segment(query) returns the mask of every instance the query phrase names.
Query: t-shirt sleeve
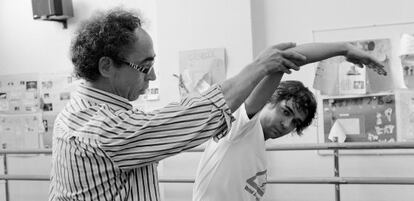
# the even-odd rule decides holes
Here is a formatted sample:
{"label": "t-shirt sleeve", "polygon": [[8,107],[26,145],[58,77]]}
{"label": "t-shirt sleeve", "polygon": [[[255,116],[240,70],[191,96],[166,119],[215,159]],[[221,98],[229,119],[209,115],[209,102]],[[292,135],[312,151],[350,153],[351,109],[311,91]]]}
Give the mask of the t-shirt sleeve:
{"label": "t-shirt sleeve", "polygon": [[235,117],[235,121],[234,121],[230,130],[228,134],[225,138],[225,139],[230,141],[234,141],[245,135],[247,133],[246,130],[252,127],[256,124],[259,123],[259,112],[254,115],[250,120],[245,109],[245,104],[242,104],[236,111],[233,115]]}

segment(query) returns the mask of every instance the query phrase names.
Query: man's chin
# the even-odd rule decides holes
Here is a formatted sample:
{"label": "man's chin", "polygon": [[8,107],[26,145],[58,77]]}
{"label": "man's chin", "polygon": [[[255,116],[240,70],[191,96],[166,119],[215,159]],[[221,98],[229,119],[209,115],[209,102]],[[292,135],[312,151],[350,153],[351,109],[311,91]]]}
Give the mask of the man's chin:
{"label": "man's chin", "polygon": [[141,94],[139,94],[132,96],[128,97],[128,100],[132,102],[133,101],[134,101],[138,100]]}

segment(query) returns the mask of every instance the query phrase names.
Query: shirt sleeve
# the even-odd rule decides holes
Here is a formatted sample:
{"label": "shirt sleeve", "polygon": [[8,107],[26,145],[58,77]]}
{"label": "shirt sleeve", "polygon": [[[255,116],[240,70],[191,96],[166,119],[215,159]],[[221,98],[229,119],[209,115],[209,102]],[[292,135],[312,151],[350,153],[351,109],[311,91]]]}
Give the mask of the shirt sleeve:
{"label": "shirt sleeve", "polygon": [[224,139],[230,141],[235,141],[239,139],[248,133],[253,125],[259,123],[259,117],[260,112],[256,113],[250,120],[245,109],[245,104],[242,104],[234,113],[235,120],[232,125],[228,135],[225,136]]}
{"label": "shirt sleeve", "polygon": [[152,113],[146,113],[136,110],[116,112],[100,111],[107,113],[105,118],[100,121],[100,125],[95,127],[100,136],[101,147],[120,169],[124,169],[133,168],[149,164],[192,148],[198,146],[212,137],[219,139],[225,136],[234,119],[229,108],[226,103],[219,85],[216,85],[204,93],[200,96],[194,96],[185,98],[179,103],[173,103],[163,108]]}

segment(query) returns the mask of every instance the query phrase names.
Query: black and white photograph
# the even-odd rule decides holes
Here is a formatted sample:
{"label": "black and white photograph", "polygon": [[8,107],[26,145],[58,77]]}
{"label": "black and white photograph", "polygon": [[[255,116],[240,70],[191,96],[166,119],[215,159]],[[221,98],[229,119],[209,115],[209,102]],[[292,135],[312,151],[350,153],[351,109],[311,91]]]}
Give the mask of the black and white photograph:
{"label": "black and white photograph", "polygon": [[0,0],[0,201],[414,201],[414,0],[183,0]]}

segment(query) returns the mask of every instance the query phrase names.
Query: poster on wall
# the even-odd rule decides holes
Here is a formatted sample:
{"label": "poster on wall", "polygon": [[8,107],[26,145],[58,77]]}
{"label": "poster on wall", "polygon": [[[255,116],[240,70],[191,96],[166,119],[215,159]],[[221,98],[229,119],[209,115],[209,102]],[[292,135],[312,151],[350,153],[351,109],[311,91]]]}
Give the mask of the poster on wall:
{"label": "poster on wall", "polygon": [[40,148],[42,143],[40,134],[42,126],[42,117],[41,113],[33,113],[31,114],[0,114],[0,140],[1,144],[6,146],[8,150],[9,149],[33,149]]}
{"label": "poster on wall", "polygon": [[[328,42],[349,41],[361,49],[370,53],[384,64],[388,76],[380,76],[371,69],[365,67],[365,94],[363,90],[362,79],[353,76],[364,72],[353,72],[353,65],[344,63],[344,57],[336,57],[320,62],[316,67],[314,85],[319,90],[318,103],[318,143],[329,143],[336,137],[344,142],[359,142],[363,143],[378,142],[390,143],[392,142],[413,141],[411,115],[412,101],[409,89],[403,93],[399,93],[397,89],[404,88],[409,85],[410,67],[410,62],[406,62],[405,68],[403,55],[407,55],[414,52],[414,45],[409,44],[404,36],[407,32],[412,40],[414,23],[396,23],[394,24],[380,24],[361,26],[343,27],[328,29],[313,30],[313,36],[314,42]],[[340,153],[353,154],[371,154],[394,153],[399,154],[414,153],[414,150],[341,150]],[[376,97],[380,101],[375,104],[368,104],[369,97]],[[347,108],[360,111],[358,113],[346,112]],[[331,154],[333,151],[321,150],[317,152]],[[359,101],[359,106],[347,106],[357,104]]]}
{"label": "poster on wall", "polygon": [[[376,142],[389,143],[407,141],[414,141],[414,92],[409,90],[399,90],[399,92],[395,92],[365,95],[351,96],[326,96],[321,98],[320,103],[321,107],[318,113],[318,143],[329,143],[333,142],[333,137],[337,137],[339,143],[358,142],[365,143]],[[342,150],[341,153],[362,154],[369,153],[414,153],[414,150]],[[332,154],[332,152],[326,150],[322,150],[318,153],[325,154]]]}
{"label": "poster on wall", "polygon": [[340,95],[365,94],[383,92],[394,89],[393,79],[390,75],[391,71],[391,44],[389,39],[367,39],[369,40],[350,41],[351,44],[372,55],[380,61],[384,65],[384,69],[388,72],[388,76],[379,75],[371,69],[366,67],[362,69],[352,63],[348,62],[344,56],[335,57],[319,62],[315,73],[315,77],[313,87],[321,92],[322,95]]}
{"label": "poster on wall", "polygon": [[0,144],[6,144],[7,148],[26,149],[41,148],[45,147],[47,148],[51,147],[51,142],[54,120],[57,114],[62,110],[64,106],[70,98],[71,93],[76,85],[72,85],[75,79],[69,73],[55,74],[40,74],[35,73],[31,74],[0,75]]}
{"label": "poster on wall", "polygon": [[39,81],[40,85],[39,90],[41,99],[42,107],[42,111],[48,113],[58,113],[64,106],[71,97],[71,92],[75,90],[76,84],[74,84],[75,78],[69,74],[43,74],[39,76]]}
{"label": "poster on wall", "polygon": [[404,82],[407,88],[414,89],[414,34],[409,34],[405,33],[401,35],[400,44],[400,58],[402,67]]}
{"label": "poster on wall", "polygon": [[180,75],[175,75],[179,80],[179,88],[181,97],[185,96],[190,93],[202,93],[214,84],[223,81],[226,77],[225,48],[214,48],[212,49],[206,49],[183,51],[179,52],[179,63]]}
{"label": "poster on wall", "polygon": [[41,133],[42,139],[42,146],[45,148],[50,148],[52,145],[52,137],[53,127],[55,119],[58,114],[64,107],[70,99],[72,93],[76,88],[78,83],[75,77],[69,73],[55,73],[53,74],[41,74],[39,77],[39,81],[40,85],[39,90],[41,102],[42,117],[42,125],[43,125]]}
{"label": "poster on wall", "polygon": [[355,64],[348,62],[345,61],[340,63],[338,67],[339,69],[338,73],[339,81],[339,94],[343,95],[360,94],[366,94],[366,69],[357,67]]}
{"label": "poster on wall", "polygon": [[396,103],[397,119],[398,124],[397,125],[398,130],[401,135],[398,135],[398,141],[414,141],[414,90],[399,89],[395,91],[397,105]]}
{"label": "poster on wall", "polygon": [[395,98],[393,94],[385,94],[387,95],[364,96],[353,97],[345,98],[341,97],[337,98],[325,98],[322,100],[323,116],[323,125],[324,135],[323,142],[331,142],[328,138],[332,127],[335,122],[339,122],[345,132],[346,136],[345,142],[395,142],[397,137],[396,116]]}
{"label": "poster on wall", "polygon": [[0,113],[9,113],[13,114],[20,113],[26,113],[39,112],[40,110],[39,88],[38,83],[38,74],[23,74],[21,75],[4,75],[0,76]]}

